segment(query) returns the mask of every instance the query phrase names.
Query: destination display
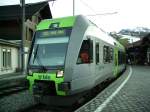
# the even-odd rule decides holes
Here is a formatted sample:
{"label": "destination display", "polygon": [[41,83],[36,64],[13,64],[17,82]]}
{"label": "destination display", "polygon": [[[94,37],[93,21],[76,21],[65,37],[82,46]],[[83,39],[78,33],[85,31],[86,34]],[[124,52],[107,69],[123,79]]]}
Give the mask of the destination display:
{"label": "destination display", "polygon": [[40,32],[40,36],[38,37],[50,37],[61,36],[65,36],[66,34],[66,30],[64,29],[59,29],[57,30],[47,30]]}

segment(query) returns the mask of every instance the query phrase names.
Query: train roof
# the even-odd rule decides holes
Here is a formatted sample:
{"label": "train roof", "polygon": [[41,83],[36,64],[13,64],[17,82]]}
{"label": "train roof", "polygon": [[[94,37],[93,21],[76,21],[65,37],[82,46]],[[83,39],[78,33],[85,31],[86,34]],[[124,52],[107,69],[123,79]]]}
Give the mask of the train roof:
{"label": "train roof", "polygon": [[[59,18],[53,19],[46,19],[41,21],[37,26],[36,30],[40,30],[49,29],[51,27],[60,27],[60,28],[65,27],[73,27],[75,22],[75,20],[77,16],[70,16],[68,17]],[[56,25],[57,25],[59,26],[55,26]],[[51,26],[53,25],[54,25],[54,26]]]}
{"label": "train roof", "polygon": [[[103,30],[100,28],[95,24],[91,21],[89,20],[85,17],[81,15],[76,15],[78,16],[71,16],[59,18],[49,19],[42,20],[37,26],[36,30],[38,31],[39,30],[43,30],[53,28],[60,28],[69,27],[73,27],[75,23],[76,19],[82,17],[90,27],[91,26],[97,27],[98,31],[103,33],[104,37],[102,36],[104,38],[101,38],[102,40],[118,47],[119,48],[124,50],[123,44],[122,46],[116,39],[115,39]],[[97,35],[99,35],[98,33]]]}
{"label": "train roof", "polygon": [[90,23],[92,25],[96,27],[97,27],[97,29],[105,35],[104,38],[102,38],[103,36],[99,39],[101,39],[106,42],[110,44],[114,45],[123,50],[125,50],[124,46],[123,45],[118,42],[120,41],[118,41],[106,32],[101,28],[96,25],[96,24],[89,20],[88,20]]}

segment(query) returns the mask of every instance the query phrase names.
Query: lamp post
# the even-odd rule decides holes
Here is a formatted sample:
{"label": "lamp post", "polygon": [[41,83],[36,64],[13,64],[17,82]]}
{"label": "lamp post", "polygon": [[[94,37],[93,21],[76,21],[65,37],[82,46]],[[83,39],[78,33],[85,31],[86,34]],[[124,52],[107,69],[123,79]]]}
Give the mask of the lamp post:
{"label": "lamp post", "polygon": [[22,26],[21,39],[21,64],[22,72],[24,75],[25,72],[24,63],[25,65],[24,60],[24,41],[25,37],[24,39],[25,33],[25,0],[20,0],[21,11],[22,13],[21,12],[22,16]]}

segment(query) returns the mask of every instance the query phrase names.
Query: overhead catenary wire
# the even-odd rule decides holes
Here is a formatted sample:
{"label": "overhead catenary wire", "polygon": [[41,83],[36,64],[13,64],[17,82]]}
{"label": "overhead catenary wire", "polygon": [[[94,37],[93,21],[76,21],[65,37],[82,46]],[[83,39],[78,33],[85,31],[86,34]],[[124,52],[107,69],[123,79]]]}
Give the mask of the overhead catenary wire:
{"label": "overhead catenary wire", "polygon": [[[90,6],[84,1],[82,0],[80,0],[83,4],[84,5],[89,8],[89,9],[95,13],[95,14],[94,17],[95,15],[98,16],[97,12]],[[107,32],[103,29],[99,27],[99,29],[105,33]],[[95,23],[94,24],[98,27]],[[88,15],[91,16],[93,15]],[[86,16],[88,16],[87,14]],[[100,15],[100,14],[99,13],[99,15]],[[93,22],[92,21],[92,23],[93,23]]]}
{"label": "overhead catenary wire", "polygon": [[83,4],[84,5],[89,8],[89,9],[95,13],[96,14],[86,15],[87,16],[100,16],[104,15],[102,16],[108,15],[117,14],[118,12],[117,11],[113,12],[100,13],[98,13],[89,5],[87,4],[89,3],[84,2],[86,1],[80,0]]}
{"label": "overhead catenary wire", "polygon": [[80,0],[82,3],[84,5],[96,14],[96,12],[89,4],[82,0]]}
{"label": "overhead catenary wire", "polygon": [[[101,13],[97,13],[89,4],[82,0],[80,0],[82,3],[84,5],[92,11],[94,11],[92,12],[96,14],[87,15],[85,15],[89,17],[92,16],[96,16],[101,19],[99,16],[104,16],[116,14],[119,13],[117,11],[113,12]],[[101,31],[105,32],[106,34],[107,32],[105,30],[99,27]]]}
{"label": "overhead catenary wire", "polygon": [[111,12],[109,13],[103,13],[99,14],[87,15],[85,16],[102,16],[100,15],[105,16],[115,14],[119,13],[117,12]]}

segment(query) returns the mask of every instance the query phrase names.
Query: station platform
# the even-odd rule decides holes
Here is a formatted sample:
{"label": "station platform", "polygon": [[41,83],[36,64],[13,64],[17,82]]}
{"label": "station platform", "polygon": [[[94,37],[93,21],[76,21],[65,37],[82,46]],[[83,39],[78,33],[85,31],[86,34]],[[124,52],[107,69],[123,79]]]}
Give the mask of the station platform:
{"label": "station platform", "polygon": [[99,94],[93,99],[75,111],[76,112],[150,112],[150,66],[128,66],[126,71],[115,81]]}

